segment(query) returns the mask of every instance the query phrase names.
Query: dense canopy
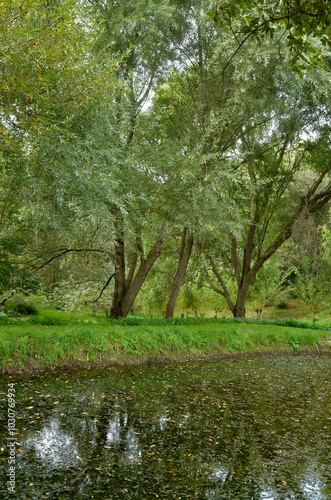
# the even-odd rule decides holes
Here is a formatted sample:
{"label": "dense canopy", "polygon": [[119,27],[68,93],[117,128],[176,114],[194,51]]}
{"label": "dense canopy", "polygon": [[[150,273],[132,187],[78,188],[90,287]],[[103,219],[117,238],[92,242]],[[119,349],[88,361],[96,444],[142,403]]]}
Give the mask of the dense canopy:
{"label": "dense canopy", "polygon": [[1,63],[0,100],[0,308],[15,294],[45,293],[58,307],[101,306],[114,318],[128,315],[133,308],[162,311],[170,318],[176,309],[198,312],[229,310],[235,316],[245,316],[248,301],[258,312],[281,290],[296,284],[296,294],[309,304],[317,303],[309,289],[319,290],[318,301],[330,300],[326,284],[330,276],[331,118],[330,2],[321,0],[260,1],[154,0],[83,0],[10,0],[0,5],[0,55]]}

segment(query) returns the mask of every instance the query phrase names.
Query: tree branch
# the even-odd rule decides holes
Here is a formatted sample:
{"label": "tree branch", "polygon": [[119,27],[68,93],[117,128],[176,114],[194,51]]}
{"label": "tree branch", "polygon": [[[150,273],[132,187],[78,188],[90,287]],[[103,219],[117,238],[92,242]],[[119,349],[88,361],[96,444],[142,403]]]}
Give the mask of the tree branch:
{"label": "tree branch", "polygon": [[328,167],[322,173],[309,190],[306,196],[302,198],[302,201],[299,208],[292,217],[291,220],[264,252],[256,261],[245,277],[246,282],[251,283],[259,270],[262,266],[278,249],[292,235],[294,223],[304,210],[307,210],[309,214],[314,214],[331,200],[331,188],[330,183],[326,189],[316,195],[309,201],[309,196],[315,193],[318,187],[324,179],[325,175],[331,168],[331,162]]}
{"label": "tree branch", "polygon": [[[73,252],[79,253],[82,252],[94,252],[107,254],[112,256],[112,254],[108,251],[100,249],[92,249],[84,248],[82,249],[62,249],[61,253],[52,257],[42,264],[38,266],[34,267],[35,266],[31,266],[31,269],[36,272],[37,272],[44,267],[49,264],[56,259],[62,257],[67,254]],[[30,263],[36,259],[32,259],[34,260],[27,262]],[[53,251],[49,253],[53,253],[56,251]]]}
{"label": "tree branch", "polygon": [[136,251],[134,251],[131,256],[129,267],[129,271],[126,280],[125,288],[127,291],[132,282],[136,268],[138,259],[138,255]]}
{"label": "tree branch", "polygon": [[225,293],[214,285],[211,280],[209,276],[208,272],[206,268],[204,268],[205,276],[208,283],[211,289],[217,293],[225,297]]}
{"label": "tree branch", "polygon": [[9,300],[15,293],[15,289],[10,290],[6,295],[4,295],[0,300],[0,311],[2,306],[7,300]]}
{"label": "tree branch", "polygon": [[85,305],[89,303],[96,303],[101,297],[104,291],[108,286],[110,283],[112,279],[115,275],[115,273],[113,273],[107,281],[106,283],[100,292],[99,296],[94,300],[88,301],[85,302]]}
{"label": "tree branch", "polygon": [[231,311],[233,311],[235,306],[231,299],[229,291],[221,275],[218,271],[214,260],[210,254],[205,250],[205,252],[210,262],[214,273],[222,287],[224,292],[224,296]]}

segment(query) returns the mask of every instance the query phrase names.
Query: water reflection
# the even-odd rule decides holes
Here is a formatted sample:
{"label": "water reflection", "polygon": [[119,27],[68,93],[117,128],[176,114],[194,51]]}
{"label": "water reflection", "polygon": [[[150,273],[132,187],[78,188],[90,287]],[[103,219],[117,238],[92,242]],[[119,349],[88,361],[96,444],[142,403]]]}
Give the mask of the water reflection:
{"label": "water reflection", "polygon": [[113,419],[110,421],[109,426],[107,433],[106,443],[114,445],[119,445],[121,441],[121,430],[120,417],[119,415],[115,415]]}
{"label": "water reflection", "polygon": [[[294,500],[314,500],[331,499],[331,438],[330,434],[331,412],[331,359],[299,357],[227,361],[195,364],[95,370],[69,374],[17,378],[18,449],[17,499],[145,499],[160,498],[165,499]],[[3,499],[11,497],[5,490],[7,463],[1,461]],[[2,434],[5,440],[7,429],[3,417]],[[1,402],[2,409],[7,410],[4,397]]]}
{"label": "water reflection", "polygon": [[130,428],[127,435],[126,439],[127,443],[127,457],[129,460],[136,461],[140,461],[140,460],[142,456],[142,452],[139,445],[139,441],[133,429],[134,428]]}
{"label": "water reflection", "polygon": [[36,436],[28,437],[24,442],[24,448],[27,450],[33,448],[36,454],[36,458],[47,462],[50,467],[68,466],[70,464],[76,461],[76,456],[78,453],[79,446],[77,440],[63,429],[60,422],[56,419],[51,419]]}

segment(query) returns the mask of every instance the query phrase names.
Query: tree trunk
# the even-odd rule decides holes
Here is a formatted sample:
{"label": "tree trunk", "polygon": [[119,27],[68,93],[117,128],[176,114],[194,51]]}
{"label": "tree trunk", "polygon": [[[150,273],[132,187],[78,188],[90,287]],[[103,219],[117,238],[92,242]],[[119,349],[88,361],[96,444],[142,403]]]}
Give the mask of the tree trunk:
{"label": "tree trunk", "polygon": [[131,256],[129,263],[129,270],[128,274],[126,278],[125,289],[128,290],[132,282],[137,264],[138,260],[138,254],[134,251]]}
{"label": "tree trunk", "polygon": [[122,215],[117,207],[113,207],[112,212],[115,216],[115,228],[116,232],[115,253],[114,265],[115,269],[115,275],[114,292],[112,305],[110,314],[111,318],[118,318],[122,316],[122,302],[125,295],[126,288],[125,269],[125,253],[124,230],[123,218]]}
{"label": "tree trunk", "polygon": [[173,317],[174,310],[176,302],[186,271],[190,257],[193,245],[194,240],[193,236],[189,232],[187,236],[187,229],[184,228],[182,239],[182,243],[181,248],[176,275],[172,290],[170,294],[166,310],[166,315],[164,316],[168,319]]}
{"label": "tree trunk", "polygon": [[164,228],[160,235],[154,244],[147,257],[141,259],[140,266],[130,286],[125,295],[121,304],[121,312],[123,317],[126,317],[131,309],[140,289],[144,282],[148,274],[152,268],[155,262],[161,253],[165,243],[166,239],[166,232]]}
{"label": "tree trunk", "polygon": [[232,311],[233,316],[236,317],[240,318],[244,318],[246,313],[246,302],[249,289],[250,283],[244,281],[243,285],[238,289],[236,303]]}

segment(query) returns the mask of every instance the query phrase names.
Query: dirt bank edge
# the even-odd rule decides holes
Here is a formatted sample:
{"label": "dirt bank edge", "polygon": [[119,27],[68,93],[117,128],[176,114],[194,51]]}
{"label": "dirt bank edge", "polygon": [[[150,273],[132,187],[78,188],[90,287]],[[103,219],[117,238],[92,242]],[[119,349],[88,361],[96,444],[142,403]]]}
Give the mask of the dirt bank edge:
{"label": "dirt bank edge", "polygon": [[42,361],[28,360],[23,366],[14,364],[2,370],[1,375],[6,375],[25,374],[37,372],[43,373],[76,370],[122,366],[144,365],[188,362],[209,361],[213,360],[243,358],[262,356],[280,356],[289,355],[296,356],[300,355],[321,356],[331,356],[331,346],[330,341],[326,341],[315,344],[315,346],[301,346],[300,349],[293,350],[287,346],[280,348],[278,346],[273,349],[268,348],[264,349],[252,349],[245,351],[234,351],[232,352],[219,349],[212,351],[200,351],[194,348],[189,352],[170,352],[163,356],[150,354],[143,355],[131,355],[127,354],[122,356],[100,359],[100,361],[83,361],[80,359],[71,358],[54,364],[43,364]]}

